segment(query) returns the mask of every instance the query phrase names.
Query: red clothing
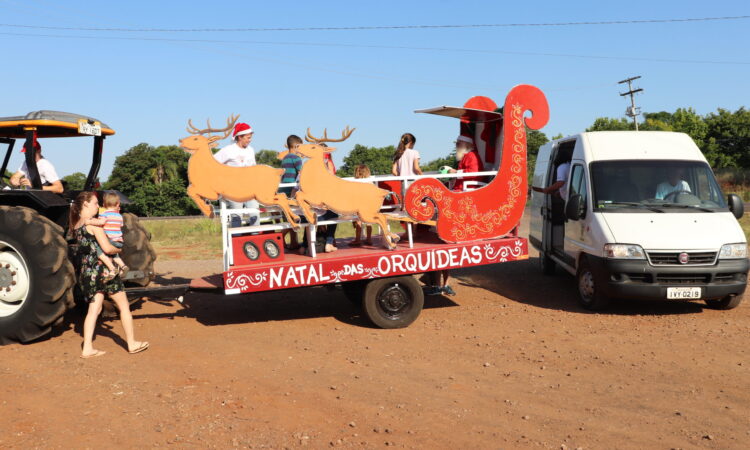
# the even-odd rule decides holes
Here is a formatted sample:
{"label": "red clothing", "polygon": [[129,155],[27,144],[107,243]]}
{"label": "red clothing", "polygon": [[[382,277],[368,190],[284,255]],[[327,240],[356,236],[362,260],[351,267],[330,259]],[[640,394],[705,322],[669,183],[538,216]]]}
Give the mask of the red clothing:
{"label": "red clothing", "polygon": [[[473,150],[465,155],[458,165],[458,170],[462,170],[464,172],[478,172],[483,171],[483,164],[477,151]],[[463,191],[463,186],[465,181],[482,181],[482,177],[476,176],[468,176],[470,177],[457,178],[453,188],[454,191]]]}

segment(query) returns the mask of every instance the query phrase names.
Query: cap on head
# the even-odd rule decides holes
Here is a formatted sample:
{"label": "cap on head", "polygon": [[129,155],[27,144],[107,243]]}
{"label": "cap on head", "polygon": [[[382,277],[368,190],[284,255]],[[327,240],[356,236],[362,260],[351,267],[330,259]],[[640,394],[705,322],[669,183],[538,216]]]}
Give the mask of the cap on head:
{"label": "cap on head", "polygon": [[249,134],[253,133],[252,127],[246,123],[237,123],[234,128],[233,131],[232,137],[235,138],[242,135]]}

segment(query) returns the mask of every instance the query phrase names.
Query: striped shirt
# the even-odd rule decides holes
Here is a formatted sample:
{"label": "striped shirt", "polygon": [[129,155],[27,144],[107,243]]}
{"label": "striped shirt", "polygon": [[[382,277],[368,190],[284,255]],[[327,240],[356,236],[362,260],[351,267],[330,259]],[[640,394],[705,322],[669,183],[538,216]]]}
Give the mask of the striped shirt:
{"label": "striped shirt", "polygon": [[112,241],[119,242],[123,242],[123,232],[122,234],[123,219],[122,215],[113,210],[106,210],[98,216],[106,221],[103,228],[108,238]]}
{"label": "striped shirt", "polygon": [[283,158],[281,165],[283,170],[284,168],[284,173],[281,180],[281,183],[290,183],[297,182],[299,172],[301,171],[302,165],[302,161],[301,157],[295,154],[290,152]]}

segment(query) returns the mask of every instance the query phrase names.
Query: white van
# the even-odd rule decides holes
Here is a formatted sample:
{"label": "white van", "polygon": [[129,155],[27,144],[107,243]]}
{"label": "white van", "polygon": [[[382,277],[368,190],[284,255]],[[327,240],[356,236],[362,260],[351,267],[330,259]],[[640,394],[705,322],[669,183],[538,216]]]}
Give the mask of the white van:
{"label": "white van", "polygon": [[541,269],[551,275],[557,266],[576,276],[581,302],[584,307],[595,310],[605,307],[610,298],[647,299],[704,300],[711,308],[728,309],[738,306],[746,286],[748,267],[746,238],[737,220],[743,213],[743,203],[737,195],[730,195],[725,199],[713,174],[702,153],[689,136],[683,133],[639,131],[587,132],[550,142],[540,148],[533,176],[533,187],[549,187],[555,183],[557,167],[566,161],[570,162],[567,184],[556,193],[533,192],[531,201],[530,242],[539,250]]}

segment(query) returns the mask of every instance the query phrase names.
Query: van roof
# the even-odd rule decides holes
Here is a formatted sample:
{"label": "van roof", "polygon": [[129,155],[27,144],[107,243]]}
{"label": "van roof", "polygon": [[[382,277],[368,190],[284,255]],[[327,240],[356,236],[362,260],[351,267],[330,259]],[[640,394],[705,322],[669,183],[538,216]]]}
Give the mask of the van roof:
{"label": "van roof", "polygon": [[705,161],[705,157],[689,135],[683,133],[663,131],[599,131],[595,132],[584,132],[579,135],[561,139],[559,141],[569,140],[573,137],[580,137],[583,142],[585,159],[592,161],[601,160],[646,159],[661,160],[665,159]]}

